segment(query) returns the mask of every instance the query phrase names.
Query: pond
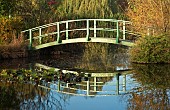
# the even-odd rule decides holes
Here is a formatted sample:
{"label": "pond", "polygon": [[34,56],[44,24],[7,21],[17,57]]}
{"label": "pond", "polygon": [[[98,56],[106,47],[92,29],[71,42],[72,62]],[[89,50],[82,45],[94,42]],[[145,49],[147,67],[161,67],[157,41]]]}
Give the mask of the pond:
{"label": "pond", "polygon": [[70,55],[68,60],[67,55],[60,55],[53,57],[49,57],[38,59],[31,59],[9,60],[1,61],[0,66],[1,71],[0,74],[0,109],[11,110],[15,109],[26,110],[138,110],[142,109],[149,110],[166,110],[170,109],[170,79],[170,65],[148,65],[130,64],[126,55],[117,53],[119,54],[110,57],[114,59],[109,59],[108,55],[106,60],[104,56],[98,55],[100,56],[95,55],[94,61],[87,57],[82,56]]}

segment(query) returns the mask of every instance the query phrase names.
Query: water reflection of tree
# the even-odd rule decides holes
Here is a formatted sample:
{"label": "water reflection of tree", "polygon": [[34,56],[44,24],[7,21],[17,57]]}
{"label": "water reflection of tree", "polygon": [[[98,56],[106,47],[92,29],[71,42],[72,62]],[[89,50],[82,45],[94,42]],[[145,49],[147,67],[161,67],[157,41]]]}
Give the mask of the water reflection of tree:
{"label": "water reflection of tree", "polygon": [[87,70],[107,71],[111,71],[115,70],[115,66],[126,66],[128,63],[128,57],[126,48],[122,46],[118,45],[113,45],[101,43],[89,43],[85,44],[85,49],[82,58],[81,63],[80,63],[76,66],[79,68],[83,68]]}
{"label": "water reflection of tree", "polygon": [[20,101],[18,97],[15,96],[17,96],[15,90],[12,86],[7,84],[6,86],[2,86],[5,84],[0,82],[0,109],[19,109],[19,107]]}
{"label": "water reflection of tree", "polygon": [[63,110],[63,106],[60,101],[61,100],[63,100],[62,97],[63,99],[62,95],[60,98],[56,98],[53,96],[56,96],[52,93],[55,93],[50,91],[50,90],[46,90],[48,91],[48,94],[47,94],[43,97],[39,95],[38,95],[33,99],[29,99],[24,101],[21,105],[21,109],[32,110],[36,109],[35,110],[39,109],[42,110],[40,109],[45,110]]}
{"label": "water reflection of tree", "polygon": [[[1,81],[0,84],[0,98],[1,96],[0,103],[0,109],[18,109],[29,110],[46,109],[52,109],[63,110],[63,108],[61,102],[60,102],[61,100],[66,101],[66,100],[68,97],[62,97],[65,95],[58,96],[61,98],[55,98],[53,94],[48,90],[47,90],[40,88],[35,85],[31,84],[23,84],[15,82],[9,82]],[[65,98],[67,98],[66,99],[62,99]]]}
{"label": "water reflection of tree", "polygon": [[170,65],[133,65],[134,70],[135,68],[135,73],[134,78],[143,86],[135,89],[133,93],[132,91],[131,99],[130,97],[129,102],[128,109],[133,110],[138,110],[142,109],[149,110],[166,110],[170,109],[170,104],[169,99],[170,101],[170,96],[168,92],[170,92],[170,79],[169,81],[170,73]]}
{"label": "water reflection of tree", "polygon": [[123,46],[121,45],[117,45],[102,43],[81,43],[73,45],[77,47],[76,49],[72,48],[71,49],[72,45],[62,45],[63,47],[64,48],[54,47],[55,51],[53,49],[53,52],[57,51],[59,54],[56,55],[56,54],[48,56],[49,57],[45,56],[46,57],[36,61],[38,63],[39,63],[50,66],[59,68],[72,69],[79,69],[99,71],[111,71],[115,70],[115,67],[128,68],[126,67],[130,65],[129,64],[127,50],[128,47]]}

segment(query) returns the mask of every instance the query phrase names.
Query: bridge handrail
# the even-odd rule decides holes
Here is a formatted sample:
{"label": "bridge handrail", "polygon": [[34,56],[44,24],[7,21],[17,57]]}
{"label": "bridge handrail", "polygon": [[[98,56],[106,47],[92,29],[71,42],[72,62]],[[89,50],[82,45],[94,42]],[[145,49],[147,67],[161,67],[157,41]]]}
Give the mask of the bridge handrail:
{"label": "bridge handrail", "polygon": [[[42,37],[42,38],[47,36],[52,35],[58,34],[58,32],[51,32],[53,33],[44,34],[40,36],[33,37],[33,39],[37,39],[41,37]],[[67,30],[68,32],[82,30],[86,30],[86,28],[80,28],[82,29],[78,29],[66,30],[60,31],[60,33],[65,33]],[[125,33],[127,33],[138,36],[142,36],[141,35],[133,33],[134,32],[130,31],[125,30]],[[98,30],[103,30],[107,31],[107,28],[104,29],[100,28],[95,29]],[[108,31],[116,31],[116,29],[113,29],[109,28]],[[94,28],[89,28],[90,30],[94,30]],[[122,31],[124,30],[119,30]],[[130,32],[132,33],[129,33]],[[29,40],[29,39],[28,38],[28,40]]]}
{"label": "bridge handrail", "polygon": [[[121,31],[123,36],[122,40],[126,41],[126,36],[127,32],[129,35],[129,31],[127,30],[126,29],[126,24],[132,24],[130,23],[132,22],[123,20],[109,19],[78,19],[76,20],[70,20],[62,21],[51,23],[44,25],[33,28],[31,28],[27,30],[21,31],[21,36],[24,35],[25,32],[28,32],[29,36],[29,49],[32,49],[33,39],[39,39],[39,43],[38,46],[40,45],[43,49],[42,38],[51,35],[57,35],[56,38],[56,40],[58,44],[62,44],[62,40],[60,36],[61,33],[65,33],[65,39],[63,40],[68,40],[69,38],[69,32],[76,31],[86,31],[86,38],[85,36],[86,41],[84,42],[90,41],[90,40],[92,36],[90,36],[90,31],[95,31],[93,32],[94,36],[92,37],[96,38],[97,36],[97,31],[104,31],[117,32],[115,33],[116,38],[112,39],[113,43],[114,43],[118,44],[120,40],[119,35]],[[53,32],[45,33],[43,35],[42,29],[50,27],[54,28],[51,26],[56,26],[55,30]],[[73,29],[69,29],[70,27],[69,23],[75,23],[79,22],[84,24],[83,27],[82,27],[78,25],[78,27],[73,27]],[[99,26],[98,28],[98,20],[99,22],[101,21],[105,23],[106,22],[113,23],[117,23],[115,24],[105,25],[110,27],[106,27],[104,26],[103,28]],[[33,36],[33,34],[36,30],[37,34],[39,30],[39,34],[37,36]],[[64,24],[65,26],[65,28],[60,28],[60,24]],[[129,44],[129,42],[126,42],[125,45],[131,46],[133,44]],[[53,43],[55,42],[51,42],[51,45],[55,44]],[[49,47],[50,45],[49,43],[49,45],[47,44]],[[70,38],[73,39],[75,38]],[[85,21],[85,25],[84,23]],[[45,44],[44,45],[45,47]]]}
{"label": "bridge handrail", "polygon": [[123,22],[131,24],[130,23],[132,22],[128,21],[121,20],[111,19],[78,19],[76,20],[69,20],[56,22],[47,24],[40,26],[32,28],[26,30],[20,31],[22,32],[26,32],[30,30],[30,29],[33,30],[38,30],[40,28],[44,28],[57,25],[57,23],[61,24],[65,23],[69,22],[68,23],[72,22],[85,21],[87,20],[92,21],[96,20],[97,21],[106,21],[119,22]]}
{"label": "bridge handrail", "polygon": [[[84,29],[84,31],[88,29],[84,28],[79,28],[81,29],[76,28],[78,29],[66,30],[60,31],[60,33],[65,33],[66,31],[70,32],[75,31],[83,31]],[[59,33],[57,32],[51,32],[53,33],[44,34],[40,36],[33,37],[33,39],[38,39],[40,37],[45,37],[49,35],[54,35]],[[96,28],[96,30],[100,30],[103,31],[101,30],[110,31],[115,31],[118,29],[104,28]],[[128,33],[134,35],[141,36],[138,34],[136,34],[131,31],[125,30],[125,33]],[[94,30],[94,28],[89,28],[90,30]],[[122,31],[124,30],[120,30],[118,31]],[[28,40],[29,40],[29,39],[28,38]]]}
{"label": "bridge handrail", "polygon": [[[86,28],[78,28],[80,29],[77,28],[75,29],[70,30],[66,30],[60,31],[60,33],[64,33],[68,31],[68,32],[77,31],[84,31],[88,29]],[[54,35],[59,33],[57,32],[51,32],[53,33],[44,34],[40,36],[33,37],[33,39],[36,39],[40,37],[45,37],[49,35]],[[105,28],[97,28],[95,29],[97,30],[100,31],[98,30],[105,31],[117,31],[117,29]],[[89,28],[89,30],[95,30],[94,28]],[[124,30],[120,30],[118,31],[122,31]],[[125,32],[127,33],[126,29]]]}

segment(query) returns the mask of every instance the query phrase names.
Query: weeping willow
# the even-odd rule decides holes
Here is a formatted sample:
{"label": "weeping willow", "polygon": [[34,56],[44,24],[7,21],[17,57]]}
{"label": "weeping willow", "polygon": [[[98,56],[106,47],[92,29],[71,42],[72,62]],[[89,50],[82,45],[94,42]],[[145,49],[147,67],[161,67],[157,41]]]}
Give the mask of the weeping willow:
{"label": "weeping willow", "polygon": [[116,11],[117,13],[117,10],[118,6],[116,1],[118,0],[63,0],[61,4],[56,11],[56,15],[57,13],[60,17],[64,17],[64,16],[68,18],[68,17],[73,18],[112,18],[115,13]]}

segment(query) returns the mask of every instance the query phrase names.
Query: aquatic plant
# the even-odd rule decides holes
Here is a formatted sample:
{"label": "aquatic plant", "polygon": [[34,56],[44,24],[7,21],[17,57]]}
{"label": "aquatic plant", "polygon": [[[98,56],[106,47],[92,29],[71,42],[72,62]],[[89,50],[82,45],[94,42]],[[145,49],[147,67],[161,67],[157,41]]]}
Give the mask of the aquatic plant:
{"label": "aquatic plant", "polygon": [[1,70],[0,73],[0,80],[8,81],[13,82],[27,83],[30,82],[37,84],[41,83],[43,81],[49,82],[59,80],[65,82],[80,82],[83,78],[85,76],[81,75],[77,74],[77,75],[73,73],[63,73],[62,71],[58,71],[58,72],[53,69],[40,71],[35,71],[23,69],[18,69],[20,70]]}

